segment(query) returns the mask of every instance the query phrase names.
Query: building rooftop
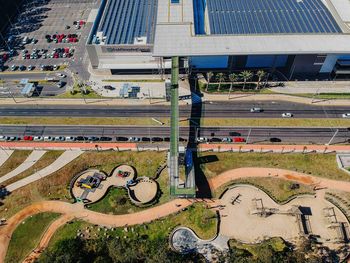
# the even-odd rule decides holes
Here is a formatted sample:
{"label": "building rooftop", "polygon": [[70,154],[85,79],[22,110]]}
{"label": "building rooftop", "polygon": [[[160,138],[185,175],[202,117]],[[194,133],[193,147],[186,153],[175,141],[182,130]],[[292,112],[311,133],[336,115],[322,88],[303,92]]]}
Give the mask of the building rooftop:
{"label": "building rooftop", "polygon": [[[206,0],[207,9],[210,27],[210,34],[261,34],[320,33],[339,33],[342,31],[329,11],[321,0],[236,0],[232,1],[224,0]],[[199,5],[198,8],[203,9]]]}
{"label": "building rooftop", "polygon": [[97,29],[97,35],[100,34],[103,39],[102,43],[107,44],[152,44],[154,40],[154,34],[156,22],[157,0],[108,0],[104,12]]}

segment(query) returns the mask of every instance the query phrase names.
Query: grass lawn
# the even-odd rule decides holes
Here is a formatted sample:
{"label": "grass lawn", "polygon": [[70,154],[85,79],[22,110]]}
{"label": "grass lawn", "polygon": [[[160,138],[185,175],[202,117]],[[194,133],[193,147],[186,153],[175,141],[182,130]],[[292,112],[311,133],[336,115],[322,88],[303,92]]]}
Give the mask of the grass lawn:
{"label": "grass lawn", "polygon": [[[12,124],[25,125],[30,124],[45,125],[129,125],[142,125],[161,126],[156,122],[151,119],[153,118],[146,118],[148,117],[140,118],[130,118],[116,117],[118,118],[110,117],[103,118],[93,117],[39,117],[0,117],[0,124]],[[156,118],[167,125],[171,124],[169,118]]]}
{"label": "grass lawn", "polygon": [[286,243],[285,242],[282,238],[276,237],[275,237],[256,245],[250,244],[245,244],[238,241],[234,240],[233,239],[229,240],[229,247],[232,249],[241,249],[246,250],[252,255],[254,259],[260,259],[264,256],[260,253],[264,252],[264,248],[268,247],[272,248],[275,252],[280,252],[284,251],[287,247]]}
{"label": "grass lawn", "polygon": [[104,98],[104,97],[96,93],[91,87],[87,87],[86,89],[88,92],[88,94],[83,95],[80,90],[76,89],[75,88],[76,92],[77,93],[73,94],[69,91],[66,92],[57,96],[54,97],[57,98],[78,98],[93,99],[97,99]]}
{"label": "grass lawn", "polygon": [[251,177],[253,178],[247,178],[235,180],[224,185],[215,190],[213,194],[215,198],[219,198],[229,186],[236,184],[245,184],[243,183],[251,184],[258,187],[269,194],[277,203],[282,203],[286,201],[293,196],[299,194],[314,194],[313,188],[307,185],[299,184],[299,188],[295,189],[291,189],[292,182],[285,180],[277,178],[257,178]]}
{"label": "grass lawn", "polygon": [[4,182],[5,185],[8,185],[21,179],[31,175],[32,174],[46,167],[54,162],[64,151],[48,151],[31,167],[23,172],[12,178]]}
{"label": "grass lawn", "polygon": [[284,93],[287,95],[302,97],[313,98],[316,100],[319,99],[350,99],[350,93],[321,93],[315,96],[315,94],[308,93],[292,94]]}
{"label": "grass lawn", "polygon": [[0,176],[6,175],[6,174],[10,172],[16,168],[25,161],[32,151],[28,150],[15,150],[2,166],[0,166]]}
{"label": "grass lawn", "polygon": [[50,224],[52,222],[59,217],[59,214],[53,213],[42,213],[31,216],[20,224],[15,230],[12,236],[6,256],[5,261],[7,263],[17,263],[22,261],[38,244],[43,234],[46,229]]}
{"label": "grass lawn", "polygon": [[79,221],[75,221],[60,228],[54,235],[50,242],[49,247],[50,247],[56,242],[64,239],[76,237],[77,231],[79,230],[85,230],[88,226],[91,231],[89,235],[91,238],[104,237],[105,233],[113,238],[117,237],[129,239],[136,239],[146,235],[148,240],[154,240],[162,237],[166,239],[176,226],[186,226],[192,228],[198,236],[204,239],[208,239],[212,238],[216,235],[217,225],[216,213],[211,210],[207,209],[203,203],[198,203],[191,206],[185,211],[171,215],[165,218],[153,221],[152,223],[145,224],[129,227],[126,233],[123,228],[109,229],[106,231],[98,231],[98,226],[95,226],[86,222]]}
{"label": "grass lawn", "polygon": [[[68,187],[71,178],[78,173],[89,168],[93,168],[102,170],[108,173],[116,166],[120,164],[128,164],[133,166],[136,168],[138,176],[143,176],[154,177],[158,166],[164,163],[166,159],[166,154],[163,152],[119,152],[111,151],[95,152],[86,152],[73,161],[54,173],[38,181],[16,190],[2,201],[4,204],[0,208],[0,217],[4,217],[7,218],[33,202],[52,199],[56,199],[68,201],[72,201]],[[157,181],[161,184],[166,184],[161,180],[167,180],[166,176],[162,175]],[[164,202],[162,198],[167,200],[168,195],[165,191],[161,197],[160,202]]]}
{"label": "grass lawn", "polygon": [[225,171],[242,167],[267,167],[287,169],[317,176],[338,180],[350,181],[350,175],[338,168],[336,161],[335,154],[284,154],[262,153],[202,153],[201,156],[216,155],[218,159],[218,161],[201,165],[204,173],[208,177],[213,177]]}
{"label": "grass lawn", "polygon": [[[289,119],[279,118],[262,118],[256,119],[224,118],[201,118],[201,126],[258,126],[281,127],[350,127],[350,119],[305,119],[293,118]],[[43,125],[129,125],[127,126],[134,125],[161,126],[156,122],[151,119],[153,118],[125,118],[119,117],[115,118],[111,117],[102,118],[94,117],[37,117],[0,117],[0,124],[7,124],[28,125],[32,124]],[[170,125],[170,118],[156,118],[159,120],[166,126]],[[179,125],[183,127],[188,126],[188,121],[180,121]]]}

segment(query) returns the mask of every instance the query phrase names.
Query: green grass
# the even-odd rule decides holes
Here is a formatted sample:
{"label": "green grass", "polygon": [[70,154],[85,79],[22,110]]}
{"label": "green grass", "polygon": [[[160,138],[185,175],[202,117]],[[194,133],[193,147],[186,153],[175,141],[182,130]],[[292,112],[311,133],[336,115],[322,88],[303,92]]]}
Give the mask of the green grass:
{"label": "green grass", "polygon": [[5,185],[8,185],[21,179],[31,175],[32,174],[48,166],[54,162],[64,151],[48,151],[32,166],[28,169],[14,177],[4,182]]}
{"label": "green grass", "polygon": [[104,98],[104,97],[98,94],[90,87],[86,87],[88,94],[83,95],[79,89],[75,88],[76,92],[77,93],[73,94],[69,91],[66,92],[57,96],[54,97],[56,98],[69,98],[67,99],[73,98],[77,98],[84,99],[82,98],[89,99],[97,99]]}
{"label": "green grass", "polygon": [[[289,119],[279,118],[260,118],[256,119],[224,118],[202,118],[200,123],[204,126],[249,126],[254,127],[258,126],[279,127],[350,127],[350,119],[313,119],[293,118]],[[127,126],[134,125],[161,126],[150,118],[127,118],[119,117],[115,118],[111,117],[102,118],[94,117],[18,117],[0,117],[0,124],[7,124],[28,125],[32,124],[43,125],[129,125]],[[170,126],[170,118],[156,118],[165,124],[163,126]],[[188,126],[188,120],[182,121],[179,122],[179,126],[184,127]]]}
{"label": "green grass", "polygon": [[75,237],[78,230],[84,230],[88,227],[91,229],[90,237],[95,238],[102,238],[105,234],[109,235],[113,238],[117,237],[129,239],[132,238],[139,238],[147,234],[148,240],[153,240],[161,238],[168,238],[169,234],[178,226],[187,226],[194,230],[198,236],[204,239],[208,239],[212,238],[216,235],[217,225],[216,213],[206,208],[205,204],[201,203],[197,203],[187,208],[187,210],[174,214],[168,216],[164,218],[156,220],[150,223],[128,227],[128,232],[126,232],[121,228],[117,228],[114,230],[98,231],[98,226],[95,226],[86,222],[78,221],[74,221],[70,224],[67,224],[59,229],[54,235],[50,241],[49,248],[53,246],[53,244],[61,240]]}
{"label": "green grass", "polygon": [[321,93],[315,96],[315,94],[309,93],[305,93],[293,94],[283,93],[283,94],[300,97],[313,98],[316,100],[319,99],[350,99],[350,93]]}
{"label": "green grass", "polygon": [[5,261],[7,263],[17,263],[22,261],[38,244],[43,234],[46,229],[50,224],[52,222],[59,217],[59,214],[53,213],[40,213],[30,217],[21,223],[15,230],[12,236],[6,256]]}
{"label": "green grass", "polygon": [[276,237],[265,241],[259,244],[246,244],[239,242],[235,240],[230,240],[229,243],[229,247],[232,249],[241,249],[246,250],[252,255],[254,259],[259,259],[263,257],[262,252],[264,252],[265,248],[270,247],[273,251],[277,252],[281,252],[288,248],[285,242],[282,238]]}
{"label": "green grass", "polygon": [[[122,164],[129,164],[136,168],[138,176],[154,177],[157,170],[158,166],[164,163],[167,155],[163,152],[124,152],[108,151],[98,152],[94,151],[92,152],[86,152],[59,170],[48,176],[40,180],[16,190],[14,193],[8,196],[1,202],[5,203],[0,207],[0,217],[8,218],[31,203],[44,200],[57,199],[65,201],[72,201],[68,186],[72,177],[82,171],[91,168],[98,169],[110,173],[115,166]],[[163,192],[158,202],[166,202],[169,198],[168,188],[162,188]],[[166,169],[157,181],[161,185],[167,185]]]}
{"label": "green grass", "polygon": [[23,163],[31,153],[33,151],[27,150],[15,150],[11,155],[0,168],[0,176],[1,176],[5,175],[13,170]]}
{"label": "green grass", "polygon": [[293,183],[289,181],[278,178],[257,178],[251,177],[253,178],[247,178],[235,180],[224,185],[215,190],[213,194],[215,198],[219,198],[224,192],[228,187],[237,184],[248,184],[253,185],[261,189],[270,195],[277,203],[281,203],[285,202],[290,199],[290,198],[299,194],[314,194],[314,191],[312,187],[304,184],[299,184],[299,188],[295,189],[290,188]]}
{"label": "green grass", "polygon": [[338,180],[350,181],[350,175],[338,168],[335,157],[335,154],[316,154],[312,153],[308,154],[286,154],[264,153],[202,153],[201,156],[216,155],[218,159],[218,161],[205,164],[202,164],[203,173],[208,177],[212,177],[229,170],[242,167],[265,167],[278,168],[296,171],[316,176]]}

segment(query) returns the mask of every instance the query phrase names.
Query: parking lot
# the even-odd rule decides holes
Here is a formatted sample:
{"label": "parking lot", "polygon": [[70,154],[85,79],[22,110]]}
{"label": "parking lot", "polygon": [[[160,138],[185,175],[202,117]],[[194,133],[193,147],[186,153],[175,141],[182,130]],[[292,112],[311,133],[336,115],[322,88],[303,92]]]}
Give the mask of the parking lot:
{"label": "parking lot", "polygon": [[[41,70],[42,65],[51,66],[57,65],[59,70],[65,70],[69,66],[76,74],[87,70],[84,59],[85,55],[85,43],[92,23],[86,23],[91,10],[97,3],[92,0],[79,0],[75,1],[63,0],[49,0],[31,1],[29,0],[24,2],[21,12],[11,24],[6,36],[8,41],[4,51],[0,51],[0,55],[8,54],[3,69],[8,72],[15,71],[19,71],[22,65],[22,71]],[[45,70],[52,70],[48,68]]]}

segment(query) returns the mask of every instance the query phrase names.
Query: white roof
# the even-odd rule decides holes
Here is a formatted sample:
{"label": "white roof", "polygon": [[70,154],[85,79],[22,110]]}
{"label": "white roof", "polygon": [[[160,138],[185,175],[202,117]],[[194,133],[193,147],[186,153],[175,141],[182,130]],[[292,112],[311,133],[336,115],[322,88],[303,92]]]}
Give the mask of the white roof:
{"label": "white roof", "polygon": [[[159,0],[158,5],[157,22],[153,53],[154,56],[175,56],[216,55],[235,55],[258,54],[318,54],[327,53],[342,54],[350,53],[350,34],[345,33],[341,34],[284,34],[262,35],[194,35],[192,0],[181,0],[179,4],[175,6],[169,4],[170,0]],[[332,0],[334,7],[343,21],[350,21],[350,0]],[[333,13],[334,10],[329,10]]]}

